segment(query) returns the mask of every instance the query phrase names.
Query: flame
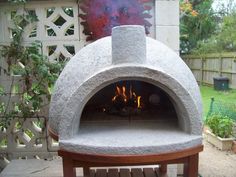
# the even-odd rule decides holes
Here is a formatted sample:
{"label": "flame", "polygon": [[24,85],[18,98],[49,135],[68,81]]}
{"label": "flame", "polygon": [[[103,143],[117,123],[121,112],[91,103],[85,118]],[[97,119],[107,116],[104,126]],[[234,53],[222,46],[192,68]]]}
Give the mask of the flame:
{"label": "flame", "polygon": [[116,100],[117,96],[114,96],[112,99],[113,102]]}
{"label": "flame", "polygon": [[137,108],[141,108],[141,96],[138,96],[137,99]]}
{"label": "flame", "polygon": [[118,86],[116,88],[118,96],[119,94],[120,96],[121,92],[120,90],[121,90]]}
{"label": "flame", "polygon": [[124,85],[122,88],[122,95],[125,102],[127,102],[126,89]]}
{"label": "flame", "polygon": [[[136,105],[137,108],[141,108],[141,96],[137,96],[137,94],[133,91],[132,86],[131,84],[128,90],[125,86],[116,86],[115,96],[113,96],[112,101],[113,102],[117,101],[117,98],[120,98],[122,99],[125,104],[126,104],[131,101],[132,102]],[[120,99],[118,100],[121,101]]]}

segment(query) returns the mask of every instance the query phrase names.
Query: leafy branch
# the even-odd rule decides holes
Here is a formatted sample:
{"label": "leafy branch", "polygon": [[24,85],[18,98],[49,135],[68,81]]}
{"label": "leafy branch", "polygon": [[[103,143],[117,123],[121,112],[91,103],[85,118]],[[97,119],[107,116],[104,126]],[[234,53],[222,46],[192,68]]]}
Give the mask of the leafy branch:
{"label": "leafy branch", "polygon": [[[0,105],[0,116],[2,117],[0,123],[0,127],[6,128],[10,123],[13,118],[18,117],[29,118],[27,117],[37,116],[41,113],[41,109],[48,104],[51,96],[51,91],[55,82],[65,63],[61,61],[57,62],[49,62],[47,57],[43,55],[42,48],[42,44],[40,41],[36,41],[29,45],[23,45],[23,36],[25,28],[30,24],[38,22],[37,16],[24,9],[23,14],[15,14],[12,19],[13,23],[12,34],[12,41],[9,45],[5,45],[1,46],[1,54],[2,58],[7,65],[7,68],[4,68],[5,74],[11,76],[12,80],[10,90],[6,91],[0,88],[0,96],[9,96],[7,103],[1,102]],[[14,82],[15,75],[20,75],[21,90],[19,94],[19,101],[12,106],[11,106],[12,91]],[[25,4],[25,0],[16,0],[12,3]]]}

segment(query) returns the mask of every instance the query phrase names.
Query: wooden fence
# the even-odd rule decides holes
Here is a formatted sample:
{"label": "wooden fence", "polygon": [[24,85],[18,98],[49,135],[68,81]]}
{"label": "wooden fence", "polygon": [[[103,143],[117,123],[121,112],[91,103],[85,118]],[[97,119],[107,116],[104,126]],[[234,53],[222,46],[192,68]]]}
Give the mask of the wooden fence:
{"label": "wooden fence", "polygon": [[213,85],[213,79],[214,77],[223,76],[229,78],[229,84],[230,88],[236,88],[236,53],[221,53],[223,54],[218,54],[198,55],[186,55],[182,56],[183,59],[192,71],[197,81],[201,84]]}

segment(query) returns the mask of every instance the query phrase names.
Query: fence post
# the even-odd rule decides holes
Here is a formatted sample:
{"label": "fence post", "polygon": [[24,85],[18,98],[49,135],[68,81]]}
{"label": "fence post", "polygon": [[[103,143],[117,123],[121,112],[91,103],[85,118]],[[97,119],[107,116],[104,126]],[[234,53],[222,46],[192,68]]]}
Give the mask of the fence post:
{"label": "fence post", "polygon": [[220,65],[219,72],[221,78],[222,76],[222,70],[223,66],[222,65],[223,63],[221,53],[219,57],[221,58],[219,58],[220,60]]}
{"label": "fence post", "polygon": [[201,70],[200,68],[201,75],[201,79],[200,84],[203,85],[204,81],[203,83],[204,79],[204,58],[201,56],[200,60],[201,58]]}
{"label": "fence post", "polygon": [[[232,70],[231,75],[231,84],[232,88],[235,88],[236,86],[236,81],[235,83],[236,79],[234,79],[236,75],[236,67],[234,66],[236,62],[236,56],[235,54],[232,58],[233,60],[231,64],[231,72]],[[235,132],[236,130],[236,123],[235,125]]]}

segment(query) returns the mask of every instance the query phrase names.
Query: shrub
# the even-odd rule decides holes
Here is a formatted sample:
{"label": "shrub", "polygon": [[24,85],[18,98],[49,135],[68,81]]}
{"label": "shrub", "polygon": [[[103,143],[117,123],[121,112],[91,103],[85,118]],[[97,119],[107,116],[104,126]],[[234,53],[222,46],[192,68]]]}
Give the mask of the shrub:
{"label": "shrub", "polygon": [[227,138],[231,136],[233,132],[233,120],[227,117],[228,116],[223,116],[219,114],[214,114],[212,115],[206,119],[206,123],[214,134],[222,138]]}

